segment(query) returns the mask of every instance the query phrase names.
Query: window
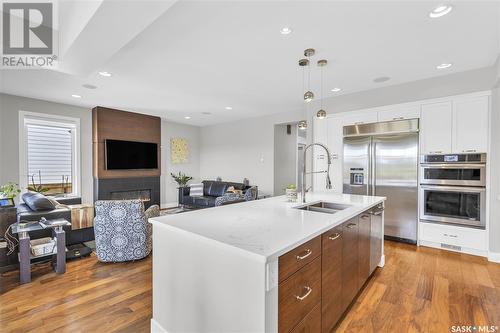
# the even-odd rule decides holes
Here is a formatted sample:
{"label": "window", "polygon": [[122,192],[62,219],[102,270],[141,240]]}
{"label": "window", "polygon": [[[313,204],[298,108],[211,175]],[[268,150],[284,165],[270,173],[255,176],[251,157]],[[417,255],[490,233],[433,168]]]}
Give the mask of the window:
{"label": "window", "polygon": [[21,112],[22,124],[20,139],[20,157],[21,175],[20,184],[23,190],[35,191],[48,195],[72,194],[77,196],[79,192],[78,182],[79,178],[78,157],[78,141],[79,119]]}

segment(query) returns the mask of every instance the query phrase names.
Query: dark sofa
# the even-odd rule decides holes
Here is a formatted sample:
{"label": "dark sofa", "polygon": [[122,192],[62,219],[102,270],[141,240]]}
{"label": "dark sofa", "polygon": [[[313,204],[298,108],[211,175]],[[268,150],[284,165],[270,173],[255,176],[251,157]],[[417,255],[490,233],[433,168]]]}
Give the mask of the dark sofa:
{"label": "dark sofa", "polygon": [[252,186],[246,186],[242,183],[228,182],[208,180],[202,181],[203,185],[203,197],[190,197],[190,187],[179,187],[179,204],[191,206],[201,208],[211,207],[215,206],[216,198],[222,196],[226,193],[228,188],[232,186],[236,189],[244,192]]}

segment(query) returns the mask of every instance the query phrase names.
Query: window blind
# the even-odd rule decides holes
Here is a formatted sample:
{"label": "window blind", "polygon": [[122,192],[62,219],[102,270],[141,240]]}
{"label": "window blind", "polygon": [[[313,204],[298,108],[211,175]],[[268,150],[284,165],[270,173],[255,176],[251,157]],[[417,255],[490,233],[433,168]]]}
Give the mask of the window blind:
{"label": "window blind", "polygon": [[72,157],[73,137],[71,128],[43,125],[27,124],[27,166],[29,178],[29,182],[31,185],[31,175],[35,174],[35,184],[39,182],[38,174],[41,172],[41,184],[58,184],[62,183],[62,177],[67,176],[70,183],[72,182]]}

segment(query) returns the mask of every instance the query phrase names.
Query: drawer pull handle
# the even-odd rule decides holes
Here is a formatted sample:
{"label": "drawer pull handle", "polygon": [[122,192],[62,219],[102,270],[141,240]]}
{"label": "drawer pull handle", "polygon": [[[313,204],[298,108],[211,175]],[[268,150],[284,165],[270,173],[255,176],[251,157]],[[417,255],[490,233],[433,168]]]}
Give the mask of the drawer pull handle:
{"label": "drawer pull handle", "polygon": [[297,261],[298,260],[302,260],[308,257],[312,254],[312,251],[310,249],[306,249],[303,253],[302,251],[303,254],[300,254],[296,256]]}
{"label": "drawer pull handle", "polygon": [[402,120],[405,118],[403,117],[394,117],[393,120]]}
{"label": "drawer pull handle", "polygon": [[361,219],[366,219],[370,218],[370,216],[366,214],[362,214],[364,215],[361,215]]}
{"label": "drawer pull handle", "polygon": [[461,152],[467,152],[465,153],[470,152],[476,152],[476,150],[474,149],[466,149],[468,150],[464,150]]}
{"label": "drawer pull handle", "polygon": [[345,226],[350,229],[355,227],[357,225],[353,223],[350,223]]}
{"label": "drawer pull handle", "polygon": [[339,233],[335,233],[335,234],[328,237],[329,239],[333,241],[334,240],[338,239],[341,235]]}
{"label": "drawer pull handle", "polygon": [[446,234],[445,232],[444,236],[447,237],[458,238],[458,236],[456,235]]}
{"label": "drawer pull handle", "polygon": [[311,294],[312,290],[313,289],[308,286],[305,286],[304,289],[306,292],[301,296],[295,295],[296,299],[300,301],[304,300],[306,298]]}
{"label": "drawer pull handle", "polygon": [[357,121],[359,122],[355,122],[354,125],[360,125],[365,123],[362,121]]}

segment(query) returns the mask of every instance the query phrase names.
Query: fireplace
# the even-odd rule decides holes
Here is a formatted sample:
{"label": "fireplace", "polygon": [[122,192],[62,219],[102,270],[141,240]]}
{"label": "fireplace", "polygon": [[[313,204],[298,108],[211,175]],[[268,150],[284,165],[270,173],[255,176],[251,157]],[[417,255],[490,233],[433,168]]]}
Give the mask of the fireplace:
{"label": "fireplace", "polygon": [[100,179],[94,179],[94,200],[129,200],[138,199],[143,201],[145,208],[155,204],[160,205],[160,177],[135,177],[133,178],[122,178]]}
{"label": "fireplace", "polygon": [[122,191],[114,191],[110,193],[111,200],[134,200],[138,199],[146,203],[147,201],[148,203],[151,199],[151,190],[149,189],[142,190]]}

